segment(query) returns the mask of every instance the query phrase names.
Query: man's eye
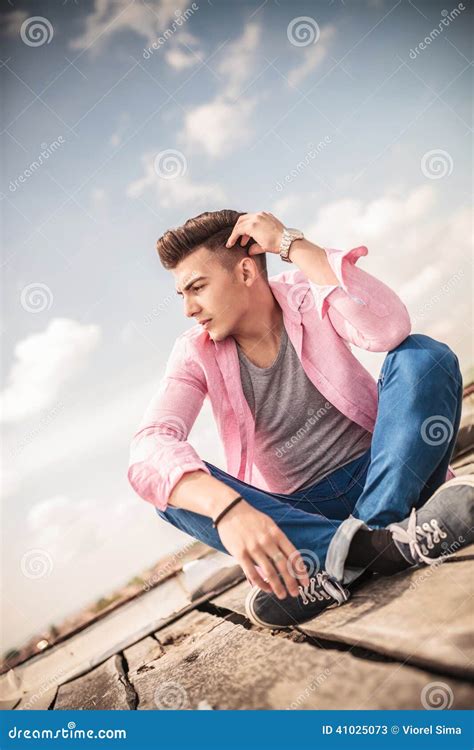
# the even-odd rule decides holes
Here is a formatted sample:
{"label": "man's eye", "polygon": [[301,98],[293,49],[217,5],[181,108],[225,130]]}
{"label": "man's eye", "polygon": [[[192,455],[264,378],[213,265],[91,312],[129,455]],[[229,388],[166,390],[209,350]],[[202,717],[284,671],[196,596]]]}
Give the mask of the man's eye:
{"label": "man's eye", "polygon": [[204,285],[197,285],[199,286],[194,286],[193,289],[194,291],[198,291],[204,287]]}

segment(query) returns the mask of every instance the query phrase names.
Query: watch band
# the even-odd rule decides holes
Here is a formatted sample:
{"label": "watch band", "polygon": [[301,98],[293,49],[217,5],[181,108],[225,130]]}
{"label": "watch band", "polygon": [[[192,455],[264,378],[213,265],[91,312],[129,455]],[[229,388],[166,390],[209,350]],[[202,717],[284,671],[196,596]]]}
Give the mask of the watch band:
{"label": "watch band", "polygon": [[279,253],[282,260],[287,262],[291,262],[289,255],[292,242],[297,239],[304,239],[304,234],[300,230],[293,228],[287,228],[285,227],[283,231],[281,240],[280,244]]}

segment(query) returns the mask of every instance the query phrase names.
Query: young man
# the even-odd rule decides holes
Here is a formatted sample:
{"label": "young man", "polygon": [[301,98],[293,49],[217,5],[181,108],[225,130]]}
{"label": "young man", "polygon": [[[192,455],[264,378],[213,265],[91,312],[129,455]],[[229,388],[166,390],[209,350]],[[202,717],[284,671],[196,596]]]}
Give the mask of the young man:
{"label": "young man", "polygon": [[[429,564],[474,540],[474,475],[453,478],[449,465],[461,416],[462,380],[457,357],[448,346],[422,334],[411,334],[407,308],[390,288],[354,264],[369,251],[363,246],[344,251],[319,247],[266,212],[248,213],[225,210],[203,213],[161,236],[156,246],[163,266],[171,271],[187,317],[197,322],[175,342],[160,389],[151,401],[131,445],[129,481],[140,496],[154,505],[159,516],[192,536],[235,557],[253,586],[246,603],[248,617],[255,623],[271,628],[284,627],[309,619],[329,605],[346,601],[353,585],[364,571],[388,575],[421,563]],[[207,396],[225,449],[228,474],[200,457],[186,439]],[[351,344],[373,352],[388,351],[377,383],[353,355]],[[295,266],[268,280],[265,253],[274,253]]]}

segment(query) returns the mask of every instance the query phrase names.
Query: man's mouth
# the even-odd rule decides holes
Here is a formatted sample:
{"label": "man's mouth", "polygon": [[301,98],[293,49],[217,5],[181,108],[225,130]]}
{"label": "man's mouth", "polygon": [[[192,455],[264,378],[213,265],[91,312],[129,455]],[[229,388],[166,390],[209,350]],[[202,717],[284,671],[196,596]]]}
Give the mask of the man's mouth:
{"label": "man's mouth", "polygon": [[204,327],[202,328],[207,328],[209,323],[210,323],[212,319],[205,319],[201,321],[200,320],[200,324]]}

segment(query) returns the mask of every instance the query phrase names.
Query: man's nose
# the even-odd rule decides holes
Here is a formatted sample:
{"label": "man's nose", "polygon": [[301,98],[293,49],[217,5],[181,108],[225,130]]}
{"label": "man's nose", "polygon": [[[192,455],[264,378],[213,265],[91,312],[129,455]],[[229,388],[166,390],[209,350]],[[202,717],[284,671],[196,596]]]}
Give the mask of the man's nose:
{"label": "man's nose", "polygon": [[189,299],[185,299],[185,315],[188,317],[192,317],[200,309],[198,303],[197,305],[196,300]]}

